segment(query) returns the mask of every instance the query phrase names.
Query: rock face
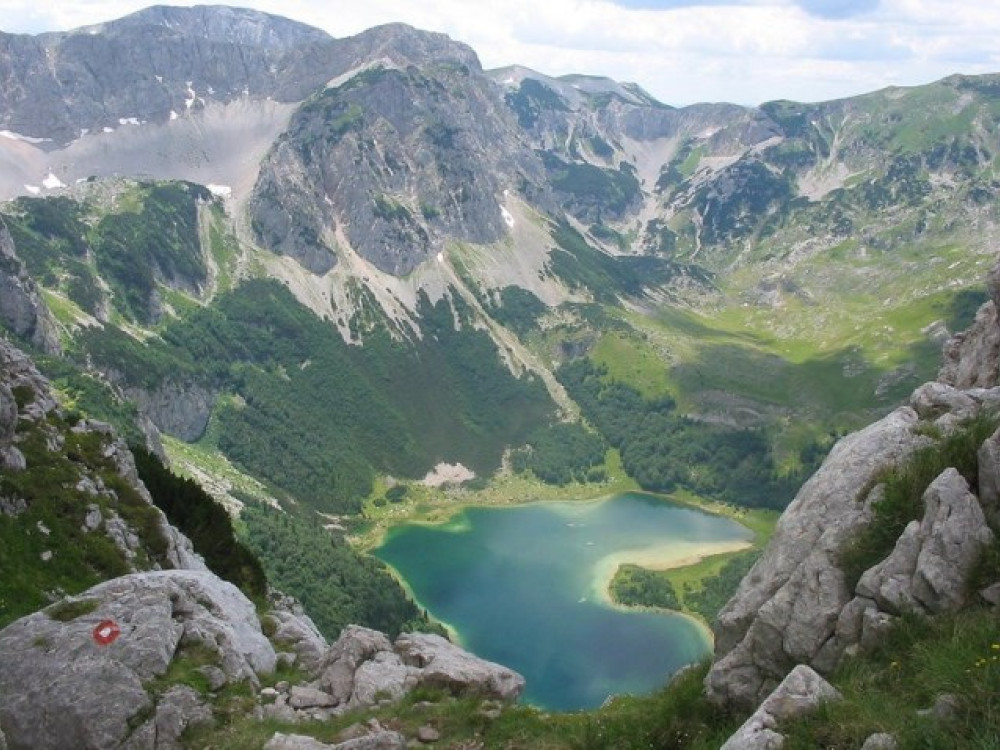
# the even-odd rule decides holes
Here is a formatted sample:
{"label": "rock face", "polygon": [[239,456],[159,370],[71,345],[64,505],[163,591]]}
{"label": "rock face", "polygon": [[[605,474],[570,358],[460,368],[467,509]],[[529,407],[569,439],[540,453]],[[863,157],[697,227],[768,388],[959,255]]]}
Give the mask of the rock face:
{"label": "rock face", "polygon": [[[0,725],[12,746],[39,748],[89,747],[114,748],[131,739],[130,747],[155,747],[156,732],[143,727],[152,722],[158,729],[208,717],[192,703],[191,696],[172,691],[160,697],[148,695],[142,682],[161,675],[190,648],[209,654],[230,682],[257,681],[257,675],[274,670],[275,652],[260,630],[253,604],[235,587],[204,571],[162,571],[135,574],[112,580],[20,620],[0,632]],[[102,620],[114,620],[122,633],[108,646],[97,645],[92,631]],[[159,705],[151,719],[140,720],[155,704]]]}
{"label": "rock face", "polygon": [[782,516],[770,545],[719,615],[716,625],[716,661],[705,681],[711,698],[744,706],[756,705],[797,663],[811,663],[834,632],[839,612],[853,598],[835,561],[844,545],[870,518],[871,489],[879,472],[910,454],[918,446],[926,442],[913,430],[918,420],[915,410],[904,406],[869,427],[838,442],[816,474],[806,482]]}
{"label": "rock face", "polygon": [[966,603],[965,583],[983,551],[994,542],[994,535],[987,525],[983,511],[964,478],[955,469],[949,468],[933,482],[924,494],[925,514],[921,522],[911,522],[901,536],[890,556],[864,574],[857,586],[857,595],[875,600],[881,610],[896,614],[914,612],[924,614],[956,611]]}
{"label": "rock face", "polygon": [[152,422],[159,431],[189,442],[196,440],[202,436],[208,424],[217,394],[210,389],[193,383],[180,384],[167,379],[154,391],[141,388],[127,388],[126,394]]}
{"label": "rock face", "polygon": [[781,722],[811,713],[822,703],[841,699],[839,692],[807,665],[799,665],[793,669],[771,694],[765,699],[754,713],[719,750],[778,750],[784,744],[784,738],[779,731]]}
{"label": "rock face", "polygon": [[[714,703],[753,707],[797,664],[808,664],[820,671],[832,670],[844,655],[874,646],[901,613],[933,614],[958,610],[968,602],[966,582],[982,551],[995,542],[994,528],[1000,514],[1000,437],[993,435],[979,448],[978,496],[955,468],[947,468],[930,485],[922,497],[924,517],[909,523],[888,556],[865,572],[851,590],[840,567],[840,554],[859,531],[872,521],[871,505],[882,497],[880,472],[903,463],[917,448],[934,444],[933,434],[948,435],[983,413],[1000,412],[1000,390],[997,386],[997,356],[1000,331],[994,300],[980,308],[974,327],[945,346],[948,362],[941,374],[942,382],[928,383],[914,391],[910,403],[865,429],[841,440],[783,514],[768,548],[719,615],[716,627],[716,660],[706,678],[706,691]],[[990,274],[991,296],[1000,298],[1000,271]]]}
{"label": "rock face", "polygon": [[336,263],[336,251],[344,242],[382,271],[402,277],[442,249],[447,240],[486,244],[505,238],[510,230],[502,210],[506,192],[542,182],[542,163],[522,141],[517,124],[469,48],[440,36],[396,26],[378,30],[392,42],[384,45],[402,65],[378,63],[319,93],[300,109],[263,164],[251,203],[255,229],[263,244],[298,261],[313,273],[325,273]]}
{"label": "rock face", "polygon": [[15,253],[15,247],[6,225],[0,219],[0,325],[29,341],[45,353],[54,354],[61,350],[55,324],[42,300],[34,281],[29,277],[22,263]]}
{"label": "rock face", "polygon": [[316,61],[315,47],[334,43],[330,37],[318,29],[250,10],[205,7],[193,9],[157,7],[141,11],[117,21],[70,32],[45,34],[36,37],[0,33],[0,79],[14,83],[0,88],[0,129],[62,144],[79,137],[82,131],[100,132],[104,128],[118,128],[129,123],[166,122],[172,113],[205,106],[205,99],[225,102],[245,96],[290,101],[300,100],[330,77],[322,69],[309,66]]}
{"label": "rock face", "polygon": [[429,634],[402,634],[393,645],[384,634],[358,626],[348,626],[326,654],[317,683],[318,687],[333,697],[336,705],[351,707],[374,704],[381,698],[397,700],[414,688],[421,685],[443,688],[456,695],[476,695],[508,701],[515,700],[523,690],[524,678],[506,667],[480,659],[438,636]]}
{"label": "rock face", "polygon": [[989,388],[1000,385],[1000,325],[997,312],[1000,307],[1000,266],[991,271],[988,281],[988,287],[991,299],[979,309],[972,327],[966,331],[955,336],[945,345],[944,352],[945,363],[937,377],[940,381],[958,388],[984,387]]}

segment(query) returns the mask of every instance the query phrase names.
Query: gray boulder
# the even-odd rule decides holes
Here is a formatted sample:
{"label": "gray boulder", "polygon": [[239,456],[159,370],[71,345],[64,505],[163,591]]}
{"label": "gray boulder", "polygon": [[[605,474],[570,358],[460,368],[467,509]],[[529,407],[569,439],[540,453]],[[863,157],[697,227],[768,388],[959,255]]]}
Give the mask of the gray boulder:
{"label": "gray boulder", "polygon": [[406,739],[402,734],[394,731],[381,730],[362,737],[345,741],[334,745],[334,750],[406,750],[408,746]]}
{"label": "gray boulder", "polygon": [[915,410],[903,406],[872,425],[839,441],[818,471],[803,486],[780,520],[768,548],[720,613],[716,625],[716,660],[706,678],[706,691],[713,702],[752,708],[798,663],[812,664],[816,658],[830,661],[829,649],[823,648],[834,637],[839,615],[853,597],[837,564],[842,547],[871,519],[870,503],[879,495],[871,490],[882,469],[897,464],[928,440],[913,432],[918,420]]}
{"label": "gray boulder", "polygon": [[275,622],[274,642],[291,649],[296,656],[298,664],[310,675],[319,675],[328,646],[325,639],[309,616],[302,612],[300,607],[295,607],[297,611],[290,609],[272,609],[270,616]]}
{"label": "gray boulder", "polygon": [[446,688],[454,694],[473,694],[508,701],[516,700],[524,689],[525,681],[521,675],[501,665],[481,659],[458,647],[438,635],[421,633],[402,634],[394,645],[404,664],[419,668],[418,680],[419,684]]}
{"label": "gray boulder", "polygon": [[264,746],[264,750],[406,750],[407,744],[405,737],[397,732],[382,730],[357,738],[334,744],[326,744],[307,736],[276,733]]}
{"label": "gray boulder", "polygon": [[[174,659],[183,658],[188,646],[212,652],[229,682],[257,680],[257,674],[274,670],[274,650],[260,631],[253,605],[236,587],[204,571],[161,571],[134,574],[100,584],[80,595],[14,622],[0,633],[0,722],[12,746],[39,748],[91,747],[115,748],[129,740],[129,747],[154,747],[143,743],[142,737],[155,737],[157,732],[131,732],[137,719],[155,707],[142,684],[165,673]],[[121,635],[108,646],[97,645],[92,633],[97,622],[110,618],[120,627]],[[186,697],[178,692],[169,699],[163,713],[153,715],[172,727]]]}
{"label": "gray boulder", "polygon": [[417,684],[418,670],[405,665],[397,652],[378,652],[371,660],[360,665],[354,675],[354,688],[351,702],[358,705],[373,705],[382,700],[398,701]]}
{"label": "gray boulder", "polygon": [[978,487],[979,501],[987,521],[992,529],[1000,531],[1000,428],[983,442],[978,452]]}
{"label": "gray boulder", "polygon": [[292,687],[288,703],[293,709],[316,708],[320,708],[331,707],[337,705],[336,699],[328,693],[318,689],[305,686],[296,685]]}
{"label": "gray boulder", "polygon": [[362,663],[371,659],[380,652],[392,652],[392,644],[385,634],[360,626],[350,625],[343,630],[335,643],[331,645],[324,659],[322,670],[318,682],[319,688],[333,695],[339,704],[350,702],[354,692],[354,675]]}
{"label": "gray boulder", "polygon": [[475,695],[507,701],[515,700],[523,690],[525,678],[505,667],[479,658],[436,635],[417,633],[400,635],[394,644],[382,633],[363,627],[352,625],[344,629],[338,639],[328,650],[316,687],[335,698],[335,705],[350,708],[373,705],[382,700],[397,701],[417,686],[425,685],[443,688],[456,695]]}
{"label": "gray boulder", "polygon": [[812,713],[821,703],[842,699],[839,692],[807,665],[797,665],[761,704],[755,712],[719,750],[776,750],[784,744],[784,738],[778,730],[782,722]]}
{"label": "gray boulder", "polygon": [[891,734],[882,732],[873,734],[868,737],[862,746],[861,750],[898,750],[899,744],[895,737]]}
{"label": "gray boulder", "polygon": [[883,610],[896,614],[906,612],[929,613],[953,612],[965,604],[965,584],[980,555],[994,540],[976,496],[972,494],[966,481],[954,468],[948,468],[934,480],[924,494],[925,513],[921,522],[911,522],[899,539],[892,553],[882,562],[865,572],[857,587],[858,594],[875,600]]}
{"label": "gray boulder", "polygon": [[311,737],[301,735],[287,734],[278,732],[274,734],[270,740],[264,745],[263,750],[328,750],[334,746],[321,742]]}
{"label": "gray boulder", "polygon": [[934,421],[946,415],[953,419],[964,420],[973,417],[978,413],[979,403],[967,393],[952,386],[938,382],[928,382],[916,389],[911,396],[910,404],[922,420]]}
{"label": "gray boulder", "polygon": [[155,729],[155,750],[174,750],[181,748],[180,739],[182,734],[189,728],[212,724],[214,719],[211,709],[194,689],[186,685],[175,685],[166,691],[159,699],[153,724]]}

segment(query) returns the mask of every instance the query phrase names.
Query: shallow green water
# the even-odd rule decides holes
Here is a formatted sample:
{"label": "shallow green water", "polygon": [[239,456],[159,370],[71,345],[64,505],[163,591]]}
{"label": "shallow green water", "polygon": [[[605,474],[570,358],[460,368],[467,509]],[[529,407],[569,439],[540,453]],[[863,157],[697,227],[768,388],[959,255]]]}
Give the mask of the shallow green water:
{"label": "shallow green water", "polygon": [[463,645],[481,657],[507,665],[527,677],[525,701],[552,710],[568,710],[598,706],[611,694],[648,692],[662,686],[670,674],[707,654],[711,648],[704,630],[687,617],[671,613],[625,610],[609,605],[601,595],[603,584],[622,558],[663,557],[665,552],[689,555],[699,545],[752,539],[752,532],[732,521],[641,494],[628,493],[593,502],[551,502],[504,508],[469,508],[442,526],[403,525],[392,530],[375,554],[398,570],[423,608],[455,629]]}

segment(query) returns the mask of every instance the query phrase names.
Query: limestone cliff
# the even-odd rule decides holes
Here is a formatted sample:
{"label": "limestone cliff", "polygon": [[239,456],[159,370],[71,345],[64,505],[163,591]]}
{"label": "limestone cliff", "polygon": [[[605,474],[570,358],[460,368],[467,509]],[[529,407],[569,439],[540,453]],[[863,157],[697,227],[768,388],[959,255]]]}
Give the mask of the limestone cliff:
{"label": "limestone cliff", "polygon": [[263,163],[251,203],[253,225],[263,245],[294,258],[314,273],[326,273],[335,263],[338,246],[345,243],[380,270],[401,277],[454,241],[489,244],[509,235],[511,222],[503,207],[506,193],[541,191],[543,172],[540,162],[520,136],[518,126],[489,79],[484,76],[472,49],[443,37],[396,24],[368,32],[357,40],[380,36],[382,56],[365,60],[362,67],[337,78],[302,105]]}
{"label": "limestone cliff", "polygon": [[6,327],[16,335],[22,337],[43,352],[51,354],[59,353],[60,347],[55,325],[42,299],[35,282],[31,279],[15,251],[14,245],[6,225],[0,219],[0,326]]}
{"label": "limestone cliff", "polygon": [[1000,296],[1000,273],[994,271],[989,278],[991,300],[981,307],[972,328],[946,345],[946,364],[939,382],[926,383],[914,392],[909,402],[869,427],[841,440],[781,517],[772,542],[720,614],[716,626],[716,660],[705,681],[708,694],[715,702],[746,708],[757,705],[797,664],[806,664],[826,674],[846,656],[874,644],[897,617],[905,613],[928,614],[957,611],[978,595],[967,590],[966,580],[984,550],[996,541],[1000,431],[987,438],[978,451],[978,473],[964,477],[952,467],[944,469],[923,493],[923,516],[908,524],[889,555],[866,570],[855,583],[845,574],[845,551],[873,519],[873,505],[881,499],[886,469],[901,466],[917,450],[933,448],[980,417],[1000,412],[1000,390],[997,386],[997,353],[1000,330],[994,301]]}

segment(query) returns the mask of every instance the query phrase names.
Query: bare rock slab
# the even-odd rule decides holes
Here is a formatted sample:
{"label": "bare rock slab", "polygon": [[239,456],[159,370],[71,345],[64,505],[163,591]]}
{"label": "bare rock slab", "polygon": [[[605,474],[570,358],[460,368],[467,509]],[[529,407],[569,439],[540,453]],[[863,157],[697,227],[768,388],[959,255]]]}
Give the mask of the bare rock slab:
{"label": "bare rock slab", "polygon": [[756,711],[719,750],[776,750],[784,744],[784,738],[778,731],[782,722],[812,713],[821,703],[842,699],[840,693],[811,668],[805,665],[797,665],[763,702]]}
{"label": "bare rock slab", "polygon": [[[256,680],[256,674],[273,671],[276,662],[273,649],[260,630],[253,604],[234,586],[207,572],[176,570],[132,574],[97,585],[73,600],[86,602],[85,613],[65,621],[55,618],[58,605],[18,620],[0,632],[0,720],[11,746],[59,750],[69,747],[117,748],[128,738],[131,747],[154,747],[143,743],[140,731],[131,732],[136,720],[154,708],[142,682],[164,674],[174,659],[190,644],[214,651],[227,681]],[[204,718],[186,692],[167,692],[154,716],[165,732],[191,719]],[[103,646],[95,642],[92,632],[97,622],[106,619],[114,620],[122,632],[114,642]],[[149,731],[149,741],[154,743],[157,731]]]}

